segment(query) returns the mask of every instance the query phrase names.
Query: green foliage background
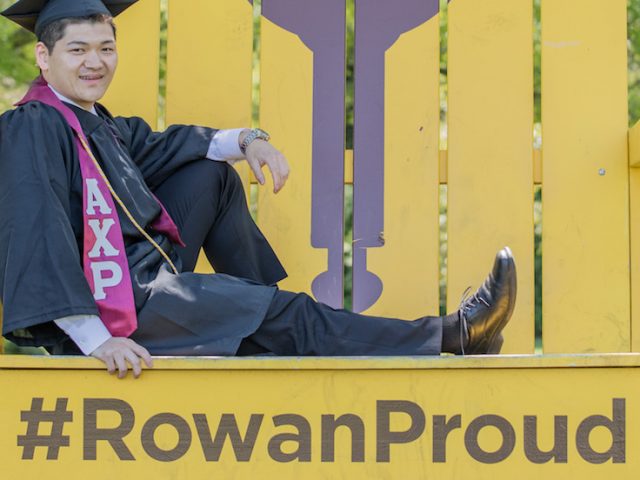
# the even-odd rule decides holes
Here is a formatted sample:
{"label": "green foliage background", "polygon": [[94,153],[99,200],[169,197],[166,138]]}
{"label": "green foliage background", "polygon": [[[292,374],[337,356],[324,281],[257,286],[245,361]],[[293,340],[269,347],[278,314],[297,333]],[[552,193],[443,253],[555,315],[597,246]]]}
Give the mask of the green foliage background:
{"label": "green foliage background", "polygon": [[[26,84],[37,75],[37,69],[34,64],[33,53],[33,35],[17,27],[13,23],[2,19],[0,23],[0,111],[4,111],[12,105],[24,91]],[[13,0],[0,0],[0,6],[2,10],[12,4]]]}
{"label": "green foliage background", "polygon": [[629,0],[628,5],[628,32],[629,84],[629,121],[630,125],[635,124],[640,118],[640,0]]}

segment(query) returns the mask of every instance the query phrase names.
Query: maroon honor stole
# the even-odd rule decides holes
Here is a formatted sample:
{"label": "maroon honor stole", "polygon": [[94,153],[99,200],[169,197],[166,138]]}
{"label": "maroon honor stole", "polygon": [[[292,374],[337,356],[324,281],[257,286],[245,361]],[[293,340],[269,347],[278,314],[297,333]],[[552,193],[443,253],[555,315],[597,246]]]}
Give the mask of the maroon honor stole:
{"label": "maroon honor stole", "polygon": [[[99,315],[109,332],[114,336],[127,337],[137,329],[137,319],[132,286],[120,222],[114,199],[116,198],[124,211],[143,235],[158,248],[177,274],[175,268],[166,254],[135,221],[116,195],[92,153],[77,117],[54,93],[43,78],[39,77],[32,85],[26,96],[16,105],[22,105],[31,101],[38,101],[47,104],[60,112],[74,132],[83,183],[83,222],[84,226],[83,259],[84,273],[98,307]],[[165,209],[160,204],[162,212],[152,226],[157,231],[164,234],[175,243],[182,244],[177,228]]]}

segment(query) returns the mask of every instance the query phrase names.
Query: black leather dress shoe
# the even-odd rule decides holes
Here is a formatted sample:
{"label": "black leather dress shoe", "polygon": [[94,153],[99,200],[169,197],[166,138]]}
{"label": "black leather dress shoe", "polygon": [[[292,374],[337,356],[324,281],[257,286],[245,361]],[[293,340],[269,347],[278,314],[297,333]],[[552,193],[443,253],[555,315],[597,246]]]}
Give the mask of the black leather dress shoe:
{"label": "black leather dress shoe", "polygon": [[496,256],[492,271],[475,294],[462,300],[459,311],[461,334],[462,353],[467,355],[480,354],[496,354],[500,352],[503,340],[501,333],[511,317],[515,305],[517,286],[515,263],[510,248],[504,247]]}

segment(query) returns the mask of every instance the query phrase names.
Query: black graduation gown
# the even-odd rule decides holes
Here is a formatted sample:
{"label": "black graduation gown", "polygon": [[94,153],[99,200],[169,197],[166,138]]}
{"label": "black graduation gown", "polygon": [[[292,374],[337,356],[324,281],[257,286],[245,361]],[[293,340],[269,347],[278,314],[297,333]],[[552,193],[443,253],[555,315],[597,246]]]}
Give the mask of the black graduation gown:
{"label": "black graduation gown", "polygon": [[[32,102],[0,116],[0,289],[4,310],[3,335],[19,344],[52,346],[68,339],[53,321],[58,318],[82,314],[98,315],[98,311],[82,269],[82,180],[73,132],[58,111],[38,102]],[[202,337],[201,354],[234,354],[241,340],[255,331],[262,321],[276,289],[225,275],[172,274],[153,246],[143,238],[124,214],[119,212],[139,320],[146,321],[161,316]],[[180,268],[179,259],[168,239],[148,227],[160,213],[160,208],[151,192],[178,168],[204,157],[215,129],[189,126],[173,126],[157,134],[140,118],[111,118],[107,110],[98,105],[100,118],[75,108],[93,152],[103,167],[114,188],[139,224],[146,228]]]}

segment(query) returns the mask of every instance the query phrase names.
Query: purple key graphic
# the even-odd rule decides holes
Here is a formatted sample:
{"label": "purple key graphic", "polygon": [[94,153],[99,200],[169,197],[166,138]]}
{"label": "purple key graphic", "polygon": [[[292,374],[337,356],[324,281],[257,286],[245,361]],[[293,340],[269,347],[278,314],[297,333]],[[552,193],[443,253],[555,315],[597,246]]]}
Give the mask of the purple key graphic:
{"label": "purple key graphic", "polygon": [[[314,54],[312,169],[312,216],[311,243],[314,248],[328,249],[328,270],[321,273],[312,282],[312,291],[317,299],[334,307],[341,307],[343,298],[343,209],[346,62],[345,57],[345,0],[262,0],[262,15],[274,23],[297,36]],[[354,239],[353,262],[353,307],[355,311],[365,310],[375,303],[382,291],[382,282],[375,274],[367,270],[367,249],[381,247],[384,241],[384,101],[385,53],[402,34],[426,22],[439,12],[438,0],[356,0],[355,30],[355,118],[354,141]]]}
{"label": "purple key graphic", "polygon": [[345,0],[262,0],[262,15],[279,26],[297,35],[314,55],[312,167],[312,218],[311,243],[314,248],[328,249],[328,260],[327,271],[320,273],[312,282],[312,292],[317,299],[334,307],[341,307],[343,302],[343,218],[345,115],[345,25],[346,9]]}
{"label": "purple key graphic", "polygon": [[367,270],[367,249],[384,246],[384,179],[385,53],[402,34],[424,23],[439,13],[439,0],[355,0],[355,65],[354,166],[353,295],[353,310],[359,312],[365,310],[374,304],[380,296],[383,287],[380,278]]}

